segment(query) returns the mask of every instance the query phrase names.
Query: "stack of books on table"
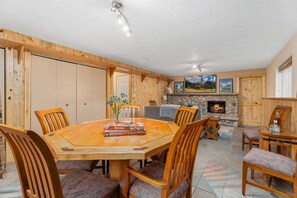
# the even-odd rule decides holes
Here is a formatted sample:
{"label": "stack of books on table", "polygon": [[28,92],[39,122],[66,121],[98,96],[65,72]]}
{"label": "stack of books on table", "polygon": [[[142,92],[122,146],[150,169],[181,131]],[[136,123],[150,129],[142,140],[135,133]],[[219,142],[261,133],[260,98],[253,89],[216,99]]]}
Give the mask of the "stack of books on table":
{"label": "stack of books on table", "polygon": [[109,123],[104,126],[105,135],[106,137],[115,136],[119,136],[136,135],[145,135],[146,133],[146,129],[144,128],[144,124],[140,122],[137,122],[126,121],[122,122],[114,123]]}

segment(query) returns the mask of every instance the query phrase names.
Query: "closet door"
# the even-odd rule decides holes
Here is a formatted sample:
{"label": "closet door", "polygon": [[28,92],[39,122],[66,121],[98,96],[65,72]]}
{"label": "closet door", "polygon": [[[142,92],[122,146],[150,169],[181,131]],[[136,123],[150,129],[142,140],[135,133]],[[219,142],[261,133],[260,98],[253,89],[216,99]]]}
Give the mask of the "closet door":
{"label": "closet door", "polygon": [[92,84],[92,78],[93,74],[92,73],[93,71],[91,67],[81,66],[83,65],[77,65],[77,122],[83,122],[97,119],[92,117],[92,112]]}
{"label": "closet door", "polygon": [[57,81],[56,77],[57,69],[57,65],[56,60],[46,58],[37,56],[32,56],[31,71],[31,129],[41,135],[43,134],[41,127],[37,118],[34,111],[48,109],[57,107]]}
{"label": "closet door", "polygon": [[57,107],[60,107],[64,109],[68,117],[71,124],[76,123],[76,64],[66,62],[58,61],[57,62]]}
{"label": "closet door", "polygon": [[82,122],[101,119],[106,118],[106,71],[104,70],[78,65],[77,68],[77,122]]}
{"label": "closet door", "polygon": [[92,68],[93,72],[92,73],[93,76],[92,77],[92,102],[93,106],[92,111],[92,117],[95,119],[105,119],[106,117],[106,70]]}

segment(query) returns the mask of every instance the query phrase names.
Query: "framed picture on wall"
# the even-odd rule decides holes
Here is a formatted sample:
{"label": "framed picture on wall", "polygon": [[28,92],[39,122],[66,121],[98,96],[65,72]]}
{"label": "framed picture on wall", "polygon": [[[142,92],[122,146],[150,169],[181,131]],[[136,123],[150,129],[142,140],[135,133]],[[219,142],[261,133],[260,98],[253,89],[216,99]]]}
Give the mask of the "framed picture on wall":
{"label": "framed picture on wall", "polygon": [[182,81],[176,81],[174,84],[174,93],[177,94],[183,94],[184,92],[184,82]]}
{"label": "framed picture on wall", "polygon": [[190,93],[215,93],[216,91],[216,82],[217,76],[214,74],[210,75],[193,76],[189,76],[185,77],[185,92]]}
{"label": "framed picture on wall", "polygon": [[233,93],[233,79],[231,78],[227,79],[220,79],[219,83],[219,87],[220,93]]}

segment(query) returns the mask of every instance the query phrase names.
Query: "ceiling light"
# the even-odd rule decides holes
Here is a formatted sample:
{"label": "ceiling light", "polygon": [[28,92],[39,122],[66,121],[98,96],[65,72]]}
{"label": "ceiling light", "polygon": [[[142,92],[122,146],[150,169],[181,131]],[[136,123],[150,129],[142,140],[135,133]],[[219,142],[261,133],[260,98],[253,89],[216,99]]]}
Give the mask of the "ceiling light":
{"label": "ceiling light", "polygon": [[131,32],[130,31],[126,33],[126,36],[130,37],[131,36]]}
{"label": "ceiling light", "polygon": [[193,69],[197,68],[197,65],[193,65],[192,67]]}
{"label": "ceiling light", "polygon": [[124,25],[123,28],[124,31],[127,32],[129,31],[129,26],[128,25]]}
{"label": "ceiling light", "polygon": [[119,24],[123,24],[124,21],[123,20],[121,15],[118,15],[117,18],[117,20]]}
{"label": "ceiling light", "polygon": [[132,32],[130,25],[127,19],[123,13],[122,14],[121,8],[123,7],[122,3],[118,0],[113,0],[112,2],[112,6],[111,11],[117,14],[117,19],[118,23],[123,25],[123,29],[126,33],[127,36],[131,36]]}

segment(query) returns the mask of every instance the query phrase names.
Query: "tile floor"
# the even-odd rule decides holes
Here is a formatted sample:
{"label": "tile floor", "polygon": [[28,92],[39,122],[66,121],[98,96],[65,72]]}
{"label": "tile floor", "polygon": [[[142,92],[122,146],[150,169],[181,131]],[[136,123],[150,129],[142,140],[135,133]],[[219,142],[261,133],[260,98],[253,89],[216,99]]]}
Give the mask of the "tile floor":
{"label": "tile floor", "polygon": [[[222,127],[221,131],[227,131],[227,133],[223,133],[221,137],[218,141],[208,140],[203,139],[200,141],[198,153],[195,166],[192,191],[193,191],[193,198],[238,198],[243,197],[241,194],[241,175],[242,157],[247,153],[241,151],[241,135],[243,128],[236,128],[231,136],[233,130],[227,127]],[[0,198],[16,198],[21,197],[21,189],[18,180],[17,172],[13,163],[8,163],[8,173],[6,179],[0,179]],[[247,192],[246,197],[253,198],[274,198],[279,196],[275,195],[254,187],[247,185]],[[291,184],[276,180],[273,185],[277,188],[284,189],[287,191],[293,192]],[[263,182],[261,174],[256,172],[255,179],[258,182]]]}

